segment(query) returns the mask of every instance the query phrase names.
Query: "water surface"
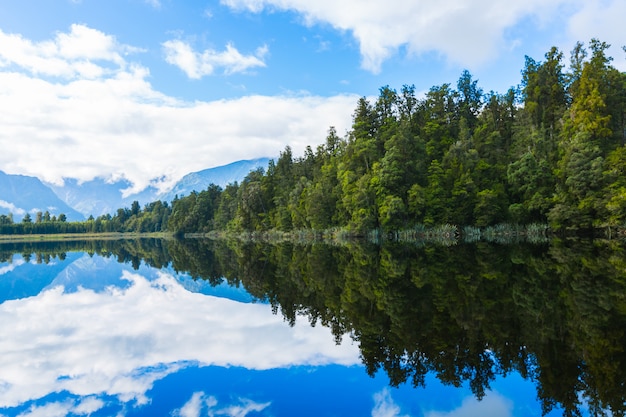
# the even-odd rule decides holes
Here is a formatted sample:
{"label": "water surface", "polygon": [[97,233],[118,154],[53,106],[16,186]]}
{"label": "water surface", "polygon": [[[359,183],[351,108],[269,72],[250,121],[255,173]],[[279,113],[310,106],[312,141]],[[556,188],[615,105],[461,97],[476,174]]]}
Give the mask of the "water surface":
{"label": "water surface", "polygon": [[618,414],[624,404],[624,259],[619,242],[554,242],[549,245],[461,245],[454,247],[409,245],[294,245],[242,244],[201,241],[140,241],[10,245],[0,246],[0,415],[53,415],[310,416],[540,416],[613,409]]}

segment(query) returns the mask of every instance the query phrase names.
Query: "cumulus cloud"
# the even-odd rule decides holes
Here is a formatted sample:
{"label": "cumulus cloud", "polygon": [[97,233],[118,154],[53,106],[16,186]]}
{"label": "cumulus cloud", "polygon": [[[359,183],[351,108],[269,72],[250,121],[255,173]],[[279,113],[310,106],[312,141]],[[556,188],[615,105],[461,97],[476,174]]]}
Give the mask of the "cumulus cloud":
{"label": "cumulus cloud", "polygon": [[[139,191],[152,183],[155,178],[162,178],[156,185],[164,190],[187,173],[225,164],[238,160],[267,156],[274,157],[288,145],[301,154],[306,146],[324,142],[328,127],[335,126],[340,134],[349,128],[352,111],[359,97],[342,95],[327,98],[309,95],[251,96],[230,100],[184,102],[155,91],[149,81],[149,69],[127,59],[137,49],[119,43],[111,36],[82,25],[73,25],[68,33],[58,33],[53,39],[36,43],[17,35],[0,33],[0,142],[6,144],[0,156],[0,165],[6,173],[36,176],[48,182],[60,184],[67,177],[86,181],[95,178],[126,178],[134,184],[132,191]],[[178,62],[192,74],[205,74],[208,66],[234,72],[260,65],[266,49],[262,46],[255,56],[243,56],[231,46],[221,53],[211,52],[197,53],[189,48],[187,57],[182,41],[172,41]]]}
{"label": "cumulus cloud", "polygon": [[100,77],[110,72],[105,63],[112,63],[118,68],[122,68],[126,65],[123,55],[140,51],[140,49],[117,43],[114,37],[81,24],[72,24],[68,33],[57,33],[54,39],[40,42],[33,42],[16,34],[7,34],[0,30],[0,68],[15,66],[37,75],[66,78],[70,79],[81,78],[92,79]]}
{"label": "cumulus cloud", "polygon": [[230,43],[226,45],[225,51],[220,52],[210,49],[205,50],[201,53],[194,51],[192,47],[187,43],[180,40],[171,40],[163,43],[163,48],[165,52],[165,58],[167,62],[178,67],[190,78],[195,79],[199,79],[204,76],[213,74],[217,68],[223,68],[224,74],[229,75],[236,73],[242,73],[252,68],[266,66],[263,60],[268,51],[268,47],[265,45],[257,48],[254,55],[243,55]]}
{"label": "cumulus cloud", "polygon": [[[171,275],[161,273],[156,280],[150,281],[138,274],[124,272],[123,278],[132,284],[126,288],[111,288],[103,292],[81,289],[68,294],[62,287],[56,287],[29,298],[7,301],[0,305],[0,324],[4,336],[0,342],[0,385],[2,392],[0,407],[10,407],[44,397],[51,393],[64,391],[77,396],[109,395],[118,397],[120,401],[144,404],[150,400],[145,396],[154,382],[190,364],[243,367],[258,370],[304,365],[322,365],[329,364],[354,365],[359,363],[358,347],[348,342],[336,346],[331,332],[322,326],[312,327],[303,319],[292,328],[278,315],[274,315],[268,305],[239,303],[231,300],[187,292]],[[221,409],[226,415],[238,415],[261,405],[243,402]],[[193,415],[193,401],[185,410],[186,415]],[[203,397],[197,406],[207,407],[207,399]]]}
{"label": "cumulus cloud", "polygon": [[358,0],[321,0],[313,2],[305,0],[221,0],[222,4],[236,10],[244,10],[256,13],[266,10],[294,11],[302,15],[305,23],[310,25],[321,22],[331,25],[339,30],[350,32],[359,43],[363,68],[376,73],[380,71],[383,62],[403,47],[411,54],[434,52],[443,56],[450,62],[470,67],[475,67],[495,59],[500,51],[515,47],[520,41],[514,37],[510,37],[509,31],[521,22],[531,19],[537,27],[545,27],[557,19],[570,19],[570,29],[575,41],[602,34],[607,42],[623,42],[623,25],[619,19],[626,14],[625,3],[619,0],[610,0],[599,2],[585,2],[581,0],[513,0],[504,2],[491,0],[443,0],[435,2],[423,0],[415,1],[396,0],[363,2]]}

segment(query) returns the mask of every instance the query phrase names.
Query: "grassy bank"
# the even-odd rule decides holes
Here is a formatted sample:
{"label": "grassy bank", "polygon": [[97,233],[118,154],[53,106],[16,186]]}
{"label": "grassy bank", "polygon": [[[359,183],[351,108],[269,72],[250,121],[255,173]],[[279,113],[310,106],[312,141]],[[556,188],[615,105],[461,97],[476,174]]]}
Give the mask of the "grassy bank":
{"label": "grassy bank", "polygon": [[116,232],[108,232],[106,233],[72,233],[50,234],[32,234],[10,235],[0,235],[0,243],[39,241],[57,241],[80,240],[108,240],[131,239],[150,238],[167,239],[172,237],[172,233],[162,232],[143,233],[131,232],[126,233]]}

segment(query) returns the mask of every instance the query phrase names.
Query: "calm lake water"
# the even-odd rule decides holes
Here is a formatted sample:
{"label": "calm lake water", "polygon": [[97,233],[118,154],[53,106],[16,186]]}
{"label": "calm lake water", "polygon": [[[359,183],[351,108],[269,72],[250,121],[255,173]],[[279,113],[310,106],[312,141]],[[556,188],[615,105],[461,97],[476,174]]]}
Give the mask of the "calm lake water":
{"label": "calm lake water", "polygon": [[182,241],[124,241],[2,244],[0,253],[0,416],[422,416],[429,417],[492,416],[591,415],[611,409],[615,415],[623,414],[626,395],[626,259],[621,241],[556,241],[540,245],[460,244],[454,246],[406,244],[279,245],[192,240]]}

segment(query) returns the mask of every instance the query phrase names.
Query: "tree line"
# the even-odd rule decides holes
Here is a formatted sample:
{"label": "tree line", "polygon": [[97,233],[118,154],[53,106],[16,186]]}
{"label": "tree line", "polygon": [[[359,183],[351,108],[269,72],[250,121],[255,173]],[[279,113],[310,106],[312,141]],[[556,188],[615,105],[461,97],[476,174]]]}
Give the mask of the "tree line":
{"label": "tree line", "polygon": [[175,233],[202,233],[215,230],[242,231],[344,230],[360,233],[370,230],[392,231],[444,224],[483,226],[505,223],[547,223],[554,229],[586,229],[626,224],[626,75],[611,65],[613,58],[607,55],[609,45],[594,38],[587,45],[576,43],[565,66],[563,53],[553,46],[541,62],[526,56],[520,85],[503,93],[484,93],[469,71],[463,71],[455,86],[448,84],[433,87],[421,98],[413,85],[403,85],[399,92],[385,85],[376,99],[359,98],[354,112],[351,129],[342,138],[332,126],[324,142],[315,149],[307,147],[302,156],[294,156],[289,146],[264,170],[251,171],[241,182],[221,187],[215,185],[172,201],[151,203],[142,209],[136,201],[131,207],[84,222],[40,221],[15,223],[0,217],[0,233],[38,233],[42,230],[98,232],[115,231],[169,231]]}
{"label": "tree line", "polygon": [[158,201],[149,203],[142,208],[138,201],[134,201],[129,208],[120,208],[113,214],[104,214],[95,218],[91,216],[85,221],[68,222],[65,213],[58,216],[51,216],[49,212],[37,212],[34,219],[27,212],[20,222],[15,222],[11,214],[7,215],[0,215],[0,235],[25,234],[79,233],[135,232],[144,233],[166,231],[169,217],[171,212],[171,206],[166,202]]}

